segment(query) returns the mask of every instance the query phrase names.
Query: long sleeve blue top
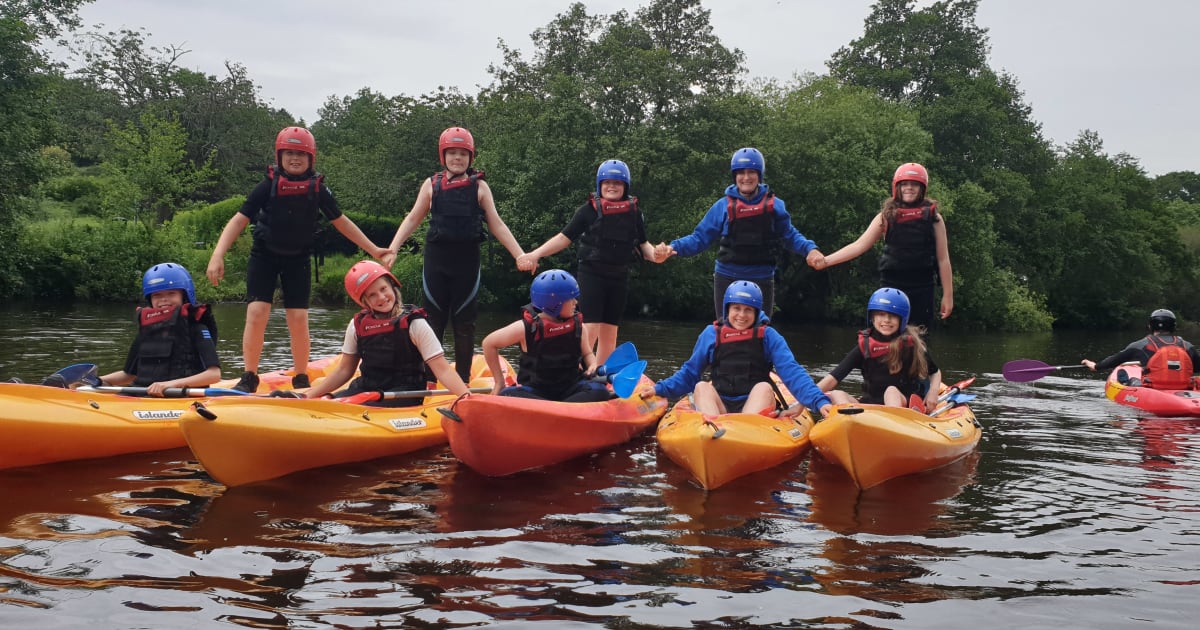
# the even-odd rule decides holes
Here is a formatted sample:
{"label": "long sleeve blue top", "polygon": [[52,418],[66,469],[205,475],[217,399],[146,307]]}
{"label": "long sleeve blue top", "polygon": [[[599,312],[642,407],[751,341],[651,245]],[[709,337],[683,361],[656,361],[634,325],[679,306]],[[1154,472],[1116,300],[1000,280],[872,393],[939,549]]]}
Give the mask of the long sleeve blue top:
{"label": "long sleeve blue top", "polygon": [[[774,328],[766,327],[764,337],[764,348],[766,357],[787,388],[798,401],[810,409],[818,409],[831,402],[827,395],[818,388],[805,368],[798,363],[783,337]],[[657,383],[654,388],[657,396],[675,398],[691,393],[712,361],[716,343],[716,333],[714,325],[708,325],[700,334],[689,358],[675,374]],[[748,397],[748,393],[731,399],[742,400]]]}
{"label": "long sleeve blue top", "polygon": [[[767,184],[760,184],[754,198],[747,198],[740,193],[734,184],[727,187],[723,196],[713,204],[691,234],[674,240],[670,244],[678,255],[688,257],[702,253],[728,231],[728,197],[734,197],[755,205],[769,192]],[[775,231],[780,234],[783,247],[803,256],[818,248],[815,242],[808,239],[793,226],[785,204],[781,198],[774,199]],[[773,277],[776,267],[772,264],[746,265],[724,263],[716,261],[715,272],[724,276],[745,280],[759,280]]]}

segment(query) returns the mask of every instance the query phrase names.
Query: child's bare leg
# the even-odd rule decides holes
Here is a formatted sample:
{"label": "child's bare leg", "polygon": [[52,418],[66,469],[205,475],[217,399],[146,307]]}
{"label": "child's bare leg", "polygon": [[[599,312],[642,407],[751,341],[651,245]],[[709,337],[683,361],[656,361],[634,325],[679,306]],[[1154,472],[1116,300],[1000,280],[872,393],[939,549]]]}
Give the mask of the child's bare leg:
{"label": "child's bare leg", "polygon": [[884,404],[888,406],[901,407],[908,407],[908,401],[903,395],[897,387],[893,386],[889,386],[885,392],[884,399]]}
{"label": "child's bare leg", "polygon": [[765,382],[759,382],[752,389],[743,408],[743,412],[748,413],[757,414],[767,409],[769,414],[775,411],[776,401],[774,391],[769,383]]}
{"label": "child's bare leg", "polygon": [[247,304],[246,321],[243,333],[242,348],[245,371],[257,373],[259,367],[266,329],[272,305],[268,302],[262,301],[254,301]]}
{"label": "child's bare leg", "polygon": [[618,327],[612,324],[598,323],[588,323],[584,325],[588,328],[592,338],[596,343],[596,350],[597,364],[602,365],[609,357],[615,349],[618,331]]}
{"label": "child's bare leg", "polygon": [[290,345],[294,363],[294,374],[307,374],[307,365],[309,361],[311,342],[309,327],[308,309],[291,308],[286,310],[286,320],[290,337]]}
{"label": "child's bare leg", "polygon": [[696,410],[706,415],[717,415],[725,413],[726,409],[722,400],[711,382],[705,381],[700,381],[695,387],[693,394],[693,403]]}
{"label": "child's bare leg", "polygon": [[826,393],[834,405],[847,404],[855,404],[858,402],[855,398],[840,390],[833,390]]}

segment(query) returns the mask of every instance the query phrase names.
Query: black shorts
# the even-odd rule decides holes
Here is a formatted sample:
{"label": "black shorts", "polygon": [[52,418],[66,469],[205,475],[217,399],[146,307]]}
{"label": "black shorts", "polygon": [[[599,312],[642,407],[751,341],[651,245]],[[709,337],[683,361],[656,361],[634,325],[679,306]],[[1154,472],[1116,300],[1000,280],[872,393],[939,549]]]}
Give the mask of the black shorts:
{"label": "black shorts", "polygon": [[627,269],[616,272],[607,272],[595,270],[585,263],[581,263],[578,272],[578,281],[580,288],[580,296],[577,310],[583,314],[585,323],[600,323],[619,326],[626,306],[629,280],[629,273]]}
{"label": "black shorts", "polygon": [[296,256],[281,256],[256,249],[251,250],[246,275],[246,302],[266,301],[272,302],[277,288],[282,288],[283,306],[288,309],[309,309],[311,293],[311,257],[307,254]]}

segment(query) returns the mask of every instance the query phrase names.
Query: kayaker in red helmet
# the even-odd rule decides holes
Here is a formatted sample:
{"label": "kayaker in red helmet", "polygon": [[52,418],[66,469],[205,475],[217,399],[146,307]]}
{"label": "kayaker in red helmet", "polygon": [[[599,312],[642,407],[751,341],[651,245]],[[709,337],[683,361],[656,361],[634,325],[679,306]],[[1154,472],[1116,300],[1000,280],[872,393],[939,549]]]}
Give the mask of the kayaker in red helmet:
{"label": "kayaker in red helmet", "polygon": [[1184,390],[1193,388],[1193,372],[1200,364],[1200,355],[1195,346],[1176,334],[1176,315],[1168,309],[1160,308],[1151,313],[1147,326],[1149,335],[1131,343],[1122,350],[1098,362],[1085,358],[1080,363],[1093,371],[1109,371],[1123,363],[1137,361],[1144,369],[1142,382],[1130,382],[1127,376],[1122,383],[1122,374],[1118,372],[1118,381],[1125,385],[1145,386],[1157,389]]}

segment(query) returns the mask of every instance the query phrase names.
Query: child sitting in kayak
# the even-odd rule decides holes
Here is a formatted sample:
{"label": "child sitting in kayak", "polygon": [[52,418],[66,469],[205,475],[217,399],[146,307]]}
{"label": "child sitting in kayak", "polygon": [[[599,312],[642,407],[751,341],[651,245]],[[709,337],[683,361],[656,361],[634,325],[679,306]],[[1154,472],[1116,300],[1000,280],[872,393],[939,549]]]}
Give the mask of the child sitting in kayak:
{"label": "child sitting in kayak", "polygon": [[[652,390],[655,396],[676,397],[692,393],[694,409],[706,415],[742,412],[754,413],[777,409],[781,399],[771,378],[774,370],[800,404],[787,409],[780,415],[791,416],[806,408],[819,410],[822,416],[829,411],[832,400],[816,387],[804,367],[799,364],[781,334],[769,325],[763,311],[763,293],[757,284],[747,281],[735,281],[726,288],[723,298],[724,317],[702,331],[689,358],[674,375],[657,383]],[[711,381],[701,381],[702,374],[711,367]],[[649,397],[647,389],[642,397]]]}
{"label": "child sitting in kayak", "polygon": [[[307,391],[307,398],[317,398],[329,394],[350,380],[357,369],[362,373],[344,390],[332,394],[335,398],[370,391],[412,391],[426,389],[425,369],[426,365],[452,394],[461,395],[468,393],[468,388],[446,358],[440,341],[427,321],[423,310],[402,302],[399,281],[385,267],[373,261],[361,261],[351,267],[344,279],[347,294],[364,309],[354,316],[346,329],[341,356],[334,369]],[[371,406],[403,407],[421,405],[423,398],[416,397],[385,400],[366,403]]]}
{"label": "child sitting in kayak", "polygon": [[221,377],[220,363],[216,350],[217,328],[210,306],[197,304],[193,280],[189,272],[176,263],[162,263],[149,268],[143,276],[143,293],[149,306],[137,308],[138,332],[130,349],[123,369],[100,377],[100,385],[146,387],[148,395],[161,396],[167,388],[202,387],[216,383]]}
{"label": "child sitting in kayak", "polygon": [[1173,312],[1167,309],[1157,309],[1151,313],[1147,327],[1149,334],[1143,338],[1129,344],[1126,348],[1098,362],[1084,358],[1080,363],[1093,371],[1109,371],[1123,363],[1137,361],[1145,369],[1143,375],[1145,383],[1132,381],[1126,377],[1122,382],[1122,373],[1118,372],[1117,378],[1123,384],[1135,386],[1144,385],[1156,389],[1184,390],[1193,388],[1192,373],[1200,364],[1200,354],[1192,344],[1175,334],[1176,318]]}
{"label": "child sitting in kayak", "polygon": [[604,386],[591,380],[597,369],[597,362],[589,332],[583,324],[583,318],[576,308],[580,291],[576,279],[564,270],[553,269],[538,275],[531,284],[531,303],[525,307],[522,318],[487,335],[482,344],[484,357],[493,373],[501,373],[499,349],[519,344],[522,350],[516,385],[505,388],[502,382],[497,381],[493,394],[568,402],[588,402],[608,400],[612,396]]}
{"label": "child sitting in kayak", "polygon": [[903,291],[893,288],[882,288],[872,293],[867,306],[869,328],[860,332],[857,344],[834,369],[817,384],[821,390],[827,392],[835,404],[850,404],[856,402],[850,395],[834,388],[855,368],[859,369],[863,378],[863,395],[858,402],[908,408],[911,395],[923,393],[922,408],[931,410],[937,405],[942,376],[917,328],[909,326],[910,301]]}

